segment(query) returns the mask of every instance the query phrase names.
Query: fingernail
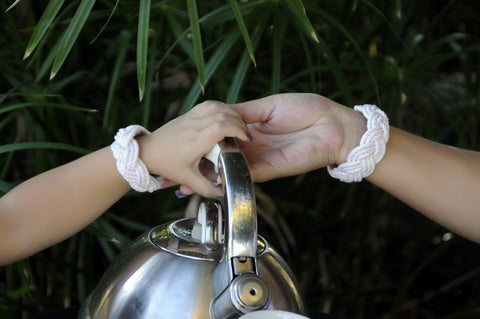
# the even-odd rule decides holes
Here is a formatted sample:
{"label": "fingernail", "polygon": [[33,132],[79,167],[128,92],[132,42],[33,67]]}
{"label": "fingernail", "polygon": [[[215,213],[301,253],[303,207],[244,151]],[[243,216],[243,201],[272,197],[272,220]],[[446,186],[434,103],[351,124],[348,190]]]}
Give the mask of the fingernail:
{"label": "fingernail", "polygon": [[181,190],[176,190],[175,193],[176,197],[179,198],[183,198],[187,196],[189,196],[181,192]]}
{"label": "fingernail", "polygon": [[222,181],[220,175],[217,175],[216,181],[214,182],[213,183],[214,186],[217,187],[222,185]]}

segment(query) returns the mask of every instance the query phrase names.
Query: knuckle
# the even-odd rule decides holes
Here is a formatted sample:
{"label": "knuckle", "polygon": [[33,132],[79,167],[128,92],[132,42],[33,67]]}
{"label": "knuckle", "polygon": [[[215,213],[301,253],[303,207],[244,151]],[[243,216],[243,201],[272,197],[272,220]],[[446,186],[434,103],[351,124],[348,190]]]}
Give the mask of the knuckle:
{"label": "knuckle", "polygon": [[202,104],[202,108],[206,109],[208,111],[213,112],[218,111],[222,108],[223,104],[221,102],[213,100],[207,100],[200,104],[201,106]]}
{"label": "knuckle", "polygon": [[225,129],[225,121],[216,121],[210,126],[210,130],[213,135],[217,135],[223,133]]}

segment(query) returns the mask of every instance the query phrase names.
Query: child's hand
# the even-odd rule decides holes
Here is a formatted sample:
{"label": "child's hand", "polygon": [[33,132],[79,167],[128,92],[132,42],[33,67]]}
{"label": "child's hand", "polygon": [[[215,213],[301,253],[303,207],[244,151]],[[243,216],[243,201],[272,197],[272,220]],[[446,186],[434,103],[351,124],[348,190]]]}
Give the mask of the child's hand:
{"label": "child's hand", "polygon": [[206,197],[215,197],[222,196],[222,189],[214,184],[216,177],[211,180],[205,176],[203,171],[204,165],[200,165],[203,156],[213,148],[215,144],[227,137],[234,137],[248,143],[251,138],[246,125],[237,111],[219,102],[207,101],[198,105],[187,113],[169,122],[158,129],[151,134],[142,136],[137,139],[140,144],[140,156],[147,166],[151,174],[161,175],[165,178],[164,187],[180,184],[182,193],[187,194],[194,192]]}

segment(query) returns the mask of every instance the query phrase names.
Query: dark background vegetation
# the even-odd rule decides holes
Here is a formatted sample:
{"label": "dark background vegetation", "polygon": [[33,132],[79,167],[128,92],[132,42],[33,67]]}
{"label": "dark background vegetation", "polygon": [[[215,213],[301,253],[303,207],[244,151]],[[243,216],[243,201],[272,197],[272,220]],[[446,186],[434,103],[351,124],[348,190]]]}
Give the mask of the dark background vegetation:
{"label": "dark background vegetation", "polygon": [[[256,66],[252,63],[229,1],[197,1],[204,64],[195,58],[192,40],[200,40],[191,30],[186,1],[151,1],[145,94],[139,103],[137,72],[137,35],[140,1],[97,1],[63,65],[51,82],[49,76],[57,44],[81,1],[66,1],[30,58],[22,60],[29,39],[48,2],[23,0],[6,13],[12,1],[0,0],[0,188],[3,193],[27,178],[110,143],[117,129],[133,123],[143,124],[151,130],[203,100],[243,101],[279,92],[315,92],[350,106],[367,102],[379,104],[388,114],[393,125],[443,143],[479,150],[480,128],[479,86],[480,76],[480,2],[475,0],[439,0],[421,1],[303,0],[307,17],[294,10],[301,2],[297,0],[251,0],[238,2],[252,44]],[[319,312],[328,312],[343,318],[480,318],[480,247],[451,233],[366,182],[347,186],[334,180],[321,170],[257,185],[260,233],[277,247],[296,273],[312,317]],[[128,194],[88,228],[71,238],[26,260],[0,269],[0,318],[22,318],[80,304],[93,288],[109,263],[124,245],[144,231],[165,221],[180,218],[189,199],[177,199],[170,189],[151,194]],[[197,78],[203,66],[205,89],[202,95]],[[315,41],[307,32],[312,28],[320,41]]]}

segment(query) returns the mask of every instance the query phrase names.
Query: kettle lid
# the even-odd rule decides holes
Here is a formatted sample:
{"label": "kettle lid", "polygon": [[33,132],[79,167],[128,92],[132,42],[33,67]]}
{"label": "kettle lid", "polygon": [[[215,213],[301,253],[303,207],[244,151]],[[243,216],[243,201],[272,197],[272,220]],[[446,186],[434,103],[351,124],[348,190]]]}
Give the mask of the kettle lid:
{"label": "kettle lid", "polygon": [[222,227],[221,210],[218,204],[209,202],[201,204],[202,209],[198,210],[205,213],[198,216],[203,216],[202,220],[191,218],[182,219],[171,223],[166,226],[162,225],[156,227],[151,230],[148,235],[149,241],[156,247],[160,249],[179,256],[199,260],[205,260],[217,262],[221,259],[223,252],[223,236]]}

